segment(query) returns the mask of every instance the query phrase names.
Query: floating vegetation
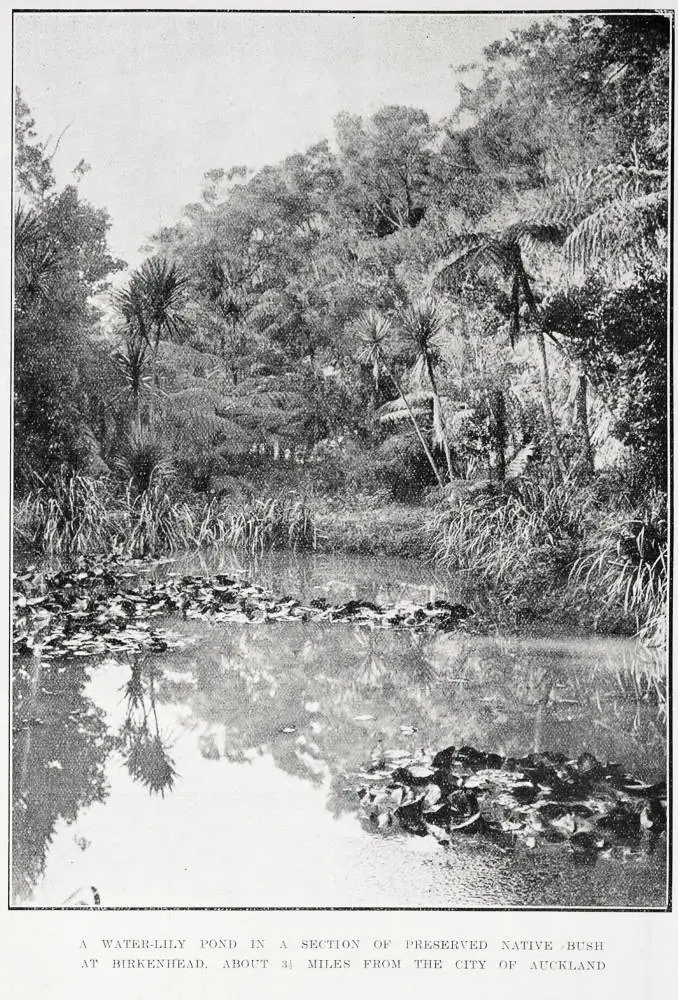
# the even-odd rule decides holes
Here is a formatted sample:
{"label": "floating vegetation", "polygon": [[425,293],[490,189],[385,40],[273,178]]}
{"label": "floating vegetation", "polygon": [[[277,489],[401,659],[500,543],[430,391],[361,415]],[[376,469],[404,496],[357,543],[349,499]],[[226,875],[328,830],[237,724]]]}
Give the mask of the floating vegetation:
{"label": "floating vegetation", "polygon": [[474,835],[491,840],[502,849],[558,846],[567,848],[579,862],[594,862],[598,857],[627,856],[653,850],[666,827],[666,781],[648,785],[623,772],[617,763],[602,763],[588,752],[572,760],[559,753],[535,752],[516,759],[478,750],[471,746],[449,747],[432,756],[422,753],[417,758],[403,751],[380,752],[361,774],[363,785],[358,789],[363,819],[369,828],[386,833],[398,830],[421,836],[431,835],[446,847],[457,837]]}
{"label": "floating vegetation", "polygon": [[261,623],[278,621],[370,623],[373,627],[457,631],[474,613],[465,606],[438,600],[420,606],[408,602],[385,608],[366,600],[351,600],[337,606],[322,599],[312,600],[306,605],[291,597],[276,597],[260,586],[220,574],[210,577],[173,574],[163,581],[140,579],[144,563],[112,560],[105,563],[80,563],[76,569],[43,575],[32,568],[14,578],[13,631],[15,652],[29,652],[47,659],[57,656],[88,656],[109,653],[159,652],[185,645],[188,640],[151,622],[158,616],[180,613],[184,618],[214,622]]}

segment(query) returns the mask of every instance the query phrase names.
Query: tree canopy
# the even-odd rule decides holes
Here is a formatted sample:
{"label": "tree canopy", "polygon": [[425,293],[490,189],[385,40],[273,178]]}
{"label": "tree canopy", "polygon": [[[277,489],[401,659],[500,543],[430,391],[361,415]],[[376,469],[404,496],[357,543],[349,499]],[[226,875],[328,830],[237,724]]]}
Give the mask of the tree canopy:
{"label": "tree canopy", "polygon": [[[332,452],[344,480],[355,474],[356,453],[362,455],[365,483],[399,452],[419,454],[418,487],[461,478],[503,478],[510,463],[530,443],[532,459],[558,478],[593,471],[600,427],[660,485],[666,473],[666,413],[661,391],[666,382],[669,96],[669,19],[657,13],[556,16],[490,45],[476,67],[458,67],[459,103],[439,122],[420,109],[390,105],[365,118],[345,111],[326,140],[255,172],[239,164],[218,164],[206,172],[199,200],[187,205],[181,218],[150,238],[147,260],[118,288],[106,317],[95,305],[109,277],[123,266],[107,250],[108,215],[80,198],[77,182],[57,191],[48,151],[19,92],[15,107],[15,452],[18,485],[63,463],[86,470],[119,468],[142,436],[189,489],[213,490],[254,462],[274,472],[284,455],[319,476]],[[365,332],[380,327],[376,342],[366,351]]]}

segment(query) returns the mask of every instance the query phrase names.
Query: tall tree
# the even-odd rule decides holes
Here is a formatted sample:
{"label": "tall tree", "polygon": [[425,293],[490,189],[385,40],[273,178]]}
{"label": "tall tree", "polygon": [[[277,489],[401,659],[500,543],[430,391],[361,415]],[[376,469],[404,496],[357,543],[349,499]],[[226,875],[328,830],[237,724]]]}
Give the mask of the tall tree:
{"label": "tall tree", "polygon": [[383,107],[365,123],[360,117],[343,113],[336,118],[335,127],[340,154],[339,161],[344,177],[344,184],[340,196],[344,204],[359,216],[367,232],[377,236],[384,236],[404,228],[416,226],[425,215],[427,202],[426,190],[431,156],[428,145],[434,134],[427,114],[421,110],[399,106]]}
{"label": "tall tree", "polygon": [[395,388],[406,410],[426,457],[440,487],[444,484],[432,453],[412,407],[409,396],[404,390],[395,370],[389,363],[383,346],[391,331],[390,321],[380,316],[373,310],[368,310],[361,319],[359,326],[359,337],[363,344],[362,357],[364,361],[372,366],[375,382],[378,381],[380,368],[383,366]]}
{"label": "tall tree", "polygon": [[176,265],[161,257],[150,257],[132,275],[126,288],[115,293],[114,302],[130,328],[131,334],[145,344],[151,353],[153,383],[157,388],[157,360],[161,340],[181,336],[186,330],[186,322],[182,314],[184,299],[183,293],[187,280],[179,271]]}
{"label": "tall tree", "polygon": [[438,387],[435,368],[440,359],[438,340],[443,330],[443,322],[435,303],[430,297],[405,307],[398,315],[398,322],[414,354],[415,364],[412,375],[415,381],[422,384],[424,375],[430,386],[433,397],[433,424],[436,441],[443,447],[449,480],[453,480],[455,476],[447,433],[444,409]]}
{"label": "tall tree", "polygon": [[23,99],[17,94],[15,150],[15,178],[18,190],[15,218],[14,383],[14,447],[16,486],[20,491],[30,480],[33,473],[43,475],[65,463],[86,467],[97,460],[95,415],[98,411],[97,399],[105,358],[92,338],[98,327],[98,312],[91,299],[106,286],[108,276],[123,265],[112,258],[106,242],[110,223],[107,213],[82,200],[75,185],[57,192],[44,144],[36,138],[32,120]]}
{"label": "tall tree", "polygon": [[539,224],[518,223],[496,233],[484,232],[466,234],[451,238],[447,245],[448,256],[438,265],[433,280],[438,287],[459,290],[464,279],[470,274],[499,280],[508,284],[510,309],[509,334],[512,344],[520,328],[522,307],[525,307],[539,352],[542,404],[549,437],[554,479],[565,478],[566,470],[554,417],[550,385],[550,378],[544,333],[539,318],[533,291],[523,260],[521,239],[558,239],[562,236],[559,227]]}

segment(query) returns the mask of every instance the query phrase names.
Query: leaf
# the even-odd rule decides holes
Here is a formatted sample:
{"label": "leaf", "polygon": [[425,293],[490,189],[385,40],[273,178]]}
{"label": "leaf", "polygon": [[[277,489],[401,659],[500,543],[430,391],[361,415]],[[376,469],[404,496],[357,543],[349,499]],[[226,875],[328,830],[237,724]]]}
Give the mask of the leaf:
{"label": "leaf", "polygon": [[450,823],[449,831],[458,831],[464,829],[468,830],[477,824],[481,817],[481,812],[479,811],[470,816],[459,821]]}
{"label": "leaf", "polygon": [[505,480],[511,480],[519,478],[523,476],[529,463],[533,457],[536,450],[536,443],[531,441],[518,450],[509,463],[506,468],[505,475]]}
{"label": "leaf", "polygon": [[425,821],[425,828],[438,842],[445,846],[449,845],[450,841],[449,833],[443,828],[433,823]]}

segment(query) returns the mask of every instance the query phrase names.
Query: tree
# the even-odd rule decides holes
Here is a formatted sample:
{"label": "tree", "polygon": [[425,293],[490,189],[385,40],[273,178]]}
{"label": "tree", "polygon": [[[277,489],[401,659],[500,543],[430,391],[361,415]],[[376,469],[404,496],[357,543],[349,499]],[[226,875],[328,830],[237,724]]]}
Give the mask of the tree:
{"label": "tree", "polygon": [[403,403],[432,470],[440,487],[444,486],[443,481],[427,442],[414,413],[408,395],[404,392],[400,381],[393,367],[389,364],[385,354],[383,345],[390,333],[391,326],[388,320],[380,316],[373,310],[369,310],[361,319],[359,326],[359,337],[364,345],[361,357],[364,361],[372,366],[375,382],[378,381],[380,366],[384,367]]}
{"label": "tree", "polygon": [[423,374],[427,377],[433,396],[433,425],[436,442],[442,445],[445,456],[448,474],[450,481],[455,477],[445,422],[444,410],[438,388],[435,372],[435,367],[439,360],[437,340],[443,329],[443,322],[435,303],[430,297],[417,303],[409,305],[398,314],[398,322],[414,353],[415,364],[412,376],[415,381],[421,383]]}
{"label": "tree", "polygon": [[666,489],[668,432],[666,405],[667,364],[667,287],[664,273],[653,271],[614,287],[607,285],[599,275],[591,275],[584,283],[557,289],[545,299],[542,308],[542,322],[546,330],[557,330],[560,341],[596,391],[610,417],[610,431],[623,444],[633,449],[643,468],[660,488]]}
{"label": "tree", "polygon": [[548,363],[543,329],[540,323],[534,295],[523,259],[521,241],[526,239],[539,240],[561,239],[561,231],[558,225],[518,223],[498,232],[481,232],[465,234],[449,239],[446,247],[448,254],[438,266],[433,276],[433,284],[437,287],[460,290],[464,279],[474,274],[480,277],[490,277],[507,283],[510,288],[508,303],[510,312],[509,333],[512,345],[520,329],[521,310],[525,309],[539,351],[542,402],[550,445],[554,478],[563,479],[567,473],[559,442],[553,411]]}
{"label": "tree", "polygon": [[56,185],[50,158],[47,153],[46,144],[38,139],[35,129],[35,122],[31,116],[30,110],[23,98],[20,90],[16,87],[14,107],[14,125],[15,135],[14,162],[15,196],[27,198],[31,203],[38,203]]}
{"label": "tree", "polygon": [[428,146],[434,134],[427,114],[421,110],[400,106],[388,106],[381,109],[365,123],[360,117],[342,113],[335,119],[335,129],[340,152],[339,162],[344,176],[344,182],[339,195],[341,202],[358,215],[367,232],[382,237],[404,228],[417,226],[425,214],[427,201],[426,188],[431,155]]}
{"label": "tree", "polygon": [[188,279],[180,273],[176,265],[161,257],[153,257],[146,260],[132,275],[126,288],[114,294],[114,302],[130,328],[130,335],[145,344],[151,354],[152,378],[157,388],[157,359],[161,340],[180,336],[186,331],[186,322],[181,311],[184,301],[183,291]]}
{"label": "tree", "polygon": [[57,193],[43,144],[37,141],[28,109],[17,94],[15,156],[18,193],[14,222],[15,286],[14,317],[14,446],[16,485],[19,491],[27,486],[34,472],[42,476],[65,464],[83,467],[98,461],[95,423],[102,375],[106,365],[105,357],[93,340],[100,316],[91,299],[105,288],[108,276],[123,265],[111,257],[107,244],[109,216],[80,198],[76,187],[69,185]]}

